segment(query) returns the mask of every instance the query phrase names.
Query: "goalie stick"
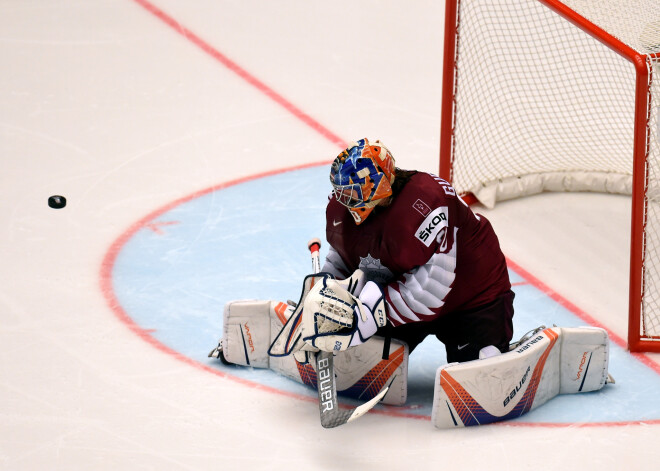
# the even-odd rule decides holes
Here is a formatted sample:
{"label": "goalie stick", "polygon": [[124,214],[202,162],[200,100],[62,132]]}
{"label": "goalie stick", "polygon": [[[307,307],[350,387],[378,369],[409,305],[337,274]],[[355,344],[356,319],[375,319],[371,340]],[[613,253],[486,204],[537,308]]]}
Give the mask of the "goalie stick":
{"label": "goalie stick", "polygon": [[[315,354],[317,377],[317,386],[319,401],[320,418],[321,424],[324,428],[333,428],[342,425],[358,418],[366,413],[371,409],[386,395],[394,378],[377,395],[367,402],[357,407],[348,409],[340,410],[338,403],[333,360],[334,354],[331,352],[320,351]],[[312,260],[312,265],[314,273],[320,273],[320,257],[319,252],[321,243],[319,239],[315,238],[308,242],[308,247],[310,251]]]}

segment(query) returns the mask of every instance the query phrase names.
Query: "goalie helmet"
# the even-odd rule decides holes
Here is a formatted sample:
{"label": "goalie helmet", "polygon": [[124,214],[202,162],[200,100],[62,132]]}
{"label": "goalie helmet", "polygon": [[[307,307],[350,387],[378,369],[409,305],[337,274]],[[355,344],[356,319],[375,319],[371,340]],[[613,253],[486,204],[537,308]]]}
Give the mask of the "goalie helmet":
{"label": "goalie helmet", "polygon": [[372,146],[366,138],[354,143],[337,156],[331,167],[330,179],[333,186],[333,192],[337,201],[348,208],[356,223],[361,224],[379,203],[384,199],[392,195],[391,185],[394,180],[394,158],[388,149],[377,140]]}

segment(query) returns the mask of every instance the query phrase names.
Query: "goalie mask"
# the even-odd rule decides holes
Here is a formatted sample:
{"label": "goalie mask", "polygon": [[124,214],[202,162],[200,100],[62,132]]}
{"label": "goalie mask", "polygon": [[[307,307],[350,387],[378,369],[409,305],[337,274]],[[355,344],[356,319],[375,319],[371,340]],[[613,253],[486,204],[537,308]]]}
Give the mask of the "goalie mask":
{"label": "goalie mask", "polygon": [[394,179],[394,158],[388,149],[377,140],[372,146],[366,138],[354,143],[337,156],[331,167],[330,179],[333,186],[333,192],[337,201],[348,208],[356,223],[361,224],[379,203],[384,199],[392,195],[391,185]]}

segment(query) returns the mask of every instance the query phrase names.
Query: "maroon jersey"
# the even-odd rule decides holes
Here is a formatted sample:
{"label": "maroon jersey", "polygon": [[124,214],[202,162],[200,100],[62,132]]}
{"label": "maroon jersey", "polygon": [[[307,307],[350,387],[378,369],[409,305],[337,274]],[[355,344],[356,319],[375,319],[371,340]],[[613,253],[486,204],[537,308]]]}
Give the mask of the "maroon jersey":
{"label": "maroon jersey", "polygon": [[347,208],[331,197],[326,210],[326,236],[331,248],[323,270],[334,271],[334,275],[347,276],[358,268],[366,272],[368,279],[380,283],[383,288],[388,307],[388,317],[394,326],[414,322],[429,321],[456,310],[466,310],[488,304],[511,289],[505,259],[491,224],[485,217],[476,214],[459,198],[451,184],[429,173],[416,172],[387,206],[378,206],[361,225],[356,225]]}

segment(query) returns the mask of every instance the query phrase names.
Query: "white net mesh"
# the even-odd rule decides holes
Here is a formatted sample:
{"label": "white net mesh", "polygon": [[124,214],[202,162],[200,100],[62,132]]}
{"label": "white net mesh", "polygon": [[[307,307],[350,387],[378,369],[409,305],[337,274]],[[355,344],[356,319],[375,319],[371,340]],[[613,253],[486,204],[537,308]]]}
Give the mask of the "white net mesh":
{"label": "white net mesh", "polygon": [[648,130],[648,144],[649,148],[647,163],[648,175],[646,193],[646,215],[644,231],[644,242],[643,287],[641,329],[640,334],[642,338],[660,336],[660,57],[654,60],[649,59],[649,67],[653,72],[654,80],[651,86],[651,97],[650,116]]}
{"label": "white net mesh", "polygon": [[[452,146],[452,181],[459,193],[472,193],[488,207],[496,201],[542,191],[596,191],[631,194],[632,185],[636,108],[636,68],[632,62],[537,0],[460,0],[457,17]],[[658,118],[660,107],[660,0],[566,0],[564,4],[647,58],[650,88],[650,106],[642,111],[646,115],[647,157],[646,225],[644,245],[643,327],[645,336],[660,336],[660,124]]]}

